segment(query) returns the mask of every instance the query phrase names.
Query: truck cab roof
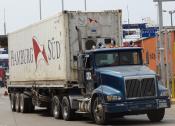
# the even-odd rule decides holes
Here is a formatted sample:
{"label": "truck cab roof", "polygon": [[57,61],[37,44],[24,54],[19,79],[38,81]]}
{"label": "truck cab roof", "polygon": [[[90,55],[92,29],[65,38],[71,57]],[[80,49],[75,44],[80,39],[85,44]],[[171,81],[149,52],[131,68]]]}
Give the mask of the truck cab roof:
{"label": "truck cab roof", "polygon": [[122,51],[135,50],[142,50],[142,48],[140,47],[121,47],[117,48],[100,48],[92,50],[88,50],[84,52],[87,53],[94,53],[99,52],[112,51]]}

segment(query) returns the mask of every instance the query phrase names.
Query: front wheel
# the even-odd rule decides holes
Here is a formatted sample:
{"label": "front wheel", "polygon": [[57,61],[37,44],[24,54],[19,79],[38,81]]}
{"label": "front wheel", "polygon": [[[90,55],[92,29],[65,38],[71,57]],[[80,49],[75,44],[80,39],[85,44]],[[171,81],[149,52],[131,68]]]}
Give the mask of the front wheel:
{"label": "front wheel", "polygon": [[93,104],[92,109],[92,111],[95,122],[99,125],[102,125],[107,123],[107,118],[106,114],[104,110],[104,108],[102,104],[102,99],[100,97],[96,97],[94,100],[92,106]]}
{"label": "front wheel", "polygon": [[154,110],[150,110],[147,114],[148,117],[151,122],[160,122],[164,117],[165,113],[165,109],[164,108],[162,109]]}

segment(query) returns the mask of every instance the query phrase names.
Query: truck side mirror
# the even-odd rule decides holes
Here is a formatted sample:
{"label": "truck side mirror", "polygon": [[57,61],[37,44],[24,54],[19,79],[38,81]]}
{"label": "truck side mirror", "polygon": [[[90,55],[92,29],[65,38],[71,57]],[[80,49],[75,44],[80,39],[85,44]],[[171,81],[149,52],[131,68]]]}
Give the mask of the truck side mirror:
{"label": "truck side mirror", "polygon": [[84,63],[85,69],[91,69],[92,66],[91,61],[90,55],[85,55],[85,63],[84,61],[85,65]]}

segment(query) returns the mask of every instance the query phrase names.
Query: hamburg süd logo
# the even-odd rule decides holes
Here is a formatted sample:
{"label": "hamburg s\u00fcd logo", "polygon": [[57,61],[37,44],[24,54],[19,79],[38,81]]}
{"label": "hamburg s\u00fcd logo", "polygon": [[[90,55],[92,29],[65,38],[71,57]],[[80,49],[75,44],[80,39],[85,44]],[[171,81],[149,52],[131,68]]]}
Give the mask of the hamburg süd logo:
{"label": "hamburg s\u00fcd logo", "polygon": [[[47,65],[49,64],[48,61],[48,60],[44,46],[45,45],[40,45],[36,37],[35,36],[32,38],[34,53],[36,68],[37,71],[38,64],[40,60],[44,60]],[[41,55],[40,57],[38,56]]]}

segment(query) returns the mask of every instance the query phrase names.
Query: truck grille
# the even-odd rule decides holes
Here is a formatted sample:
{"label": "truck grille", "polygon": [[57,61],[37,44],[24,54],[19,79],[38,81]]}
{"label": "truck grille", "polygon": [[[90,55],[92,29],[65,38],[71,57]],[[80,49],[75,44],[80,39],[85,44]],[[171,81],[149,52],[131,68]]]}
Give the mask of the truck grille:
{"label": "truck grille", "polygon": [[155,79],[153,78],[145,78],[141,79],[129,79],[125,80],[126,92],[126,96],[128,99],[133,98],[140,98],[147,97],[151,97],[156,95],[155,88]]}

